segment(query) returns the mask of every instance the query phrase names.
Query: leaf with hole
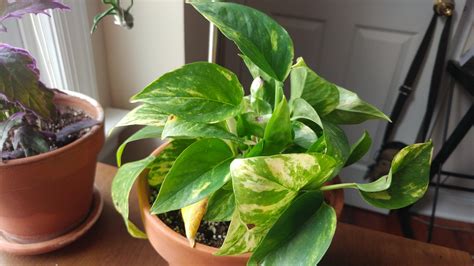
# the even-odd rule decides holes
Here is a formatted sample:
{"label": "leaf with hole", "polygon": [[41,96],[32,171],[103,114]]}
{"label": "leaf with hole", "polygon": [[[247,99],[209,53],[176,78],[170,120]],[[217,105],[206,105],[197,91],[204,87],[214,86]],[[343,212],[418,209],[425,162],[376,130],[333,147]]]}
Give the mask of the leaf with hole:
{"label": "leaf with hole", "polygon": [[230,169],[233,182],[233,187],[236,199],[237,207],[242,221],[247,224],[252,224],[265,227],[272,225],[275,220],[287,207],[298,194],[298,191],[309,184],[316,188],[321,186],[329,177],[336,163],[332,157],[321,154],[282,154],[278,155],[240,159],[235,159],[232,163]]}

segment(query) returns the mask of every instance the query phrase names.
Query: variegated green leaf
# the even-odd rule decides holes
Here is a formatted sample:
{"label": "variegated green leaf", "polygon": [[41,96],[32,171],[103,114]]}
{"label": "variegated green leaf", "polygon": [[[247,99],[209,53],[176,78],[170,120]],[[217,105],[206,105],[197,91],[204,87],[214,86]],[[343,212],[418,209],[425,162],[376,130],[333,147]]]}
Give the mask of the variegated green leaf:
{"label": "variegated green leaf", "polygon": [[307,151],[307,152],[318,153],[326,153],[326,140],[324,134],[322,136],[318,137],[318,139],[311,145]]}
{"label": "variegated green leaf", "polygon": [[271,114],[273,110],[271,104],[264,100],[260,99],[256,99],[251,103],[252,111],[254,111],[258,114],[263,115],[267,115]]}
{"label": "variegated green leaf", "polygon": [[119,147],[116,152],[116,156],[117,166],[120,167],[122,163],[122,156],[123,152],[128,144],[132,142],[144,139],[156,138],[161,139],[161,136],[163,128],[161,127],[150,126],[146,126],[135,133],[125,140]]}
{"label": "variegated green leaf", "polygon": [[181,140],[175,139],[170,142],[160,153],[152,163],[148,166],[149,170],[147,177],[148,183],[151,187],[158,188],[163,182],[165,177],[169,171],[179,155],[190,145],[195,141],[193,140]]}
{"label": "variegated green leaf", "polygon": [[128,219],[129,215],[129,195],[134,183],[136,179],[148,166],[151,163],[155,160],[155,156],[150,156],[146,158],[138,161],[125,164],[119,168],[113,180],[112,184],[111,193],[114,205],[116,209],[122,216],[127,227],[129,233],[133,236],[139,238],[146,238],[146,235],[141,231]]}
{"label": "variegated green leaf", "polygon": [[360,190],[360,191],[369,192],[379,192],[387,189],[390,187],[392,180],[392,173],[390,172],[389,174],[382,177],[372,182],[364,184],[356,184],[356,188]]}
{"label": "variegated green leaf", "polygon": [[268,231],[270,229],[265,227],[259,226],[255,226],[251,228],[244,222],[240,218],[239,212],[235,211],[232,218],[225,240],[219,251],[214,254],[215,255],[223,256],[224,255],[235,255],[244,253],[249,252],[255,249]]}
{"label": "variegated green leaf", "polygon": [[318,188],[329,178],[336,163],[333,158],[322,154],[283,154],[265,157],[256,157],[244,159],[237,159],[233,161],[230,168],[233,182],[233,186],[237,204],[237,210],[239,211],[241,220],[245,223],[264,227],[272,225],[275,220],[297,195],[299,190],[307,185],[313,188]]}
{"label": "variegated green leaf", "polygon": [[366,192],[379,192],[387,189],[391,186],[392,176],[391,171],[389,174],[382,177],[372,182],[368,183],[345,183],[329,185],[324,186],[319,189],[323,191],[338,189],[347,188],[359,189],[358,190]]}
{"label": "variegated green leaf", "polygon": [[[275,91],[279,88],[283,88],[283,83],[270,76],[253,63],[249,58],[244,55],[240,55],[248,69],[250,73],[254,79],[262,79],[264,84],[257,89],[251,87],[251,96],[258,100],[262,101],[258,102],[261,106],[263,110],[266,110],[265,114],[269,114],[275,105]],[[268,106],[264,103],[268,103],[270,107],[270,112],[268,112]]]}
{"label": "variegated green leaf", "polygon": [[188,121],[201,122],[218,122],[237,115],[242,110],[243,89],[236,76],[232,72],[227,69],[215,64],[204,62],[199,62],[188,64],[178,69],[165,74],[145,88],[139,93],[132,98],[132,102],[143,102],[156,107],[164,113],[173,114],[178,117]]}
{"label": "variegated green leaf", "polygon": [[232,187],[232,182],[228,182],[228,183],[218,190],[211,195],[209,199],[207,211],[205,215],[204,220],[211,221],[230,221],[234,212],[235,208],[235,199]]}
{"label": "variegated green leaf", "polygon": [[291,72],[291,100],[295,100],[301,98],[305,100],[315,109],[318,114],[323,115],[327,114],[334,110],[338,104],[339,100],[339,94],[337,88],[337,86],[332,83],[327,81],[318,75],[308,67],[302,58],[298,58]]}
{"label": "variegated green leaf", "polygon": [[323,125],[321,120],[318,114],[314,108],[305,100],[301,98],[297,98],[290,102],[291,104],[292,114],[291,118],[292,120],[296,120],[301,119],[310,121],[314,123],[323,129]]}
{"label": "variegated green leaf", "polygon": [[[338,166],[334,171],[336,174],[345,163],[350,154],[350,146],[348,142],[347,138],[343,130],[339,127],[327,121],[323,121],[323,136],[316,142],[309,148],[308,152],[321,152],[331,156],[338,161]],[[320,141],[322,137],[323,139]]]}
{"label": "variegated green leaf", "polygon": [[132,110],[123,117],[115,127],[127,126],[132,125],[141,125],[150,126],[163,127],[168,119],[168,115],[164,113],[158,108],[155,106],[147,104],[142,104]]}
{"label": "variegated green leaf", "polygon": [[266,115],[272,113],[272,106],[273,105],[269,104],[274,102],[274,86],[270,88],[271,92],[271,95],[268,95],[268,88],[267,84],[261,77],[257,75],[251,85],[250,90],[250,106],[254,112],[260,115]]}
{"label": "variegated green leaf", "polygon": [[267,124],[271,116],[272,115],[259,115],[254,112],[250,112],[237,116],[237,131],[239,136],[251,136],[253,135],[259,137],[263,137],[265,130]]}
{"label": "variegated green leaf", "polygon": [[286,210],[268,233],[254,252],[247,265],[316,265],[323,257],[330,245],[335,232],[337,223],[336,214],[333,208],[324,202],[321,193],[315,192],[310,192],[302,195]]}
{"label": "variegated green leaf", "polygon": [[349,156],[344,166],[348,166],[360,160],[368,151],[369,150],[372,143],[372,139],[371,138],[367,131],[365,131],[362,137],[355,143],[351,146],[351,151]]}
{"label": "variegated green leaf", "polygon": [[370,119],[381,119],[389,121],[391,120],[382,112],[378,109],[372,105],[360,99],[357,94],[341,87],[337,87],[339,92],[339,103],[336,108],[330,113],[324,117],[324,119],[337,124],[358,124]]}
{"label": "variegated green leaf", "polygon": [[171,117],[166,123],[163,131],[162,138],[214,138],[227,139],[238,142],[243,142],[238,137],[217,124],[209,124],[196,122],[192,122],[188,121],[175,117]]}
{"label": "variegated green leaf", "polygon": [[389,188],[385,190],[376,192],[369,192],[361,191],[361,194],[366,201],[372,205],[377,207],[389,209],[398,209],[412,204],[422,197],[426,191],[429,183],[430,166],[433,146],[431,142],[410,145],[402,149],[393,159],[390,172],[391,176],[391,184]]}
{"label": "variegated green leaf", "polygon": [[160,192],[151,209],[154,214],[161,213],[182,208],[198,201],[209,195],[220,188],[230,179],[229,170],[229,166],[234,156],[233,152],[230,148],[223,140],[217,139],[203,139],[193,143],[180,154],[170,170],[161,186]]}
{"label": "variegated green leaf", "polygon": [[293,121],[292,123],[294,134],[294,143],[297,145],[306,149],[309,149],[318,139],[317,135],[316,134],[311,128],[307,126],[303,123],[298,121]]}
{"label": "variegated green leaf", "polygon": [[244,158],[247,158],[259,156],[263,153],[264,145],[264,140],[260,140],[257,144],[250,149],[245,155],[244,153]]}
{"label": "variegated green leaf", "polygon": [[284,81],[289,73],[294,54],[292,41],[285,29],[267,15],[255,9],[234,3],[192,3],[195,8],[199,12],[206,18],[217,26],[226,37],[235,42],[240,51],[252,61],[259,68],[270,76],[280,81]]}
{"label": "variegated green leaf", "polygon": [[279,153],[283,151],[292,141],[292,128],[289,109],[286,99],[283,97],[279,103],[276,107],[265,129],[264,136],[264,144],[263,151],[261,155],[271,155]]}

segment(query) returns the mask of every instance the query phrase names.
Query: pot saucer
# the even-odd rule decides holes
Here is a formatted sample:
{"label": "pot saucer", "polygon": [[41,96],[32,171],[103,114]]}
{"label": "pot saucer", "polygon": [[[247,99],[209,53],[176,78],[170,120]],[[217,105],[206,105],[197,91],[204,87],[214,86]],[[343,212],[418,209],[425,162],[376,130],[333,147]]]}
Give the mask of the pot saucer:
{"label": "pot saucer", "polygon": [[5,252],[17,255],[35,255],[50,252],[61,248],[73,242],[82,236],[93,226],[100,216],[103,208],[103,199],[98,189],[94,187],[92,207],[88,215],[83,222],[67,233],[45,241],[30,243],[21,243],[15,242],[0,235],[0,252]]}

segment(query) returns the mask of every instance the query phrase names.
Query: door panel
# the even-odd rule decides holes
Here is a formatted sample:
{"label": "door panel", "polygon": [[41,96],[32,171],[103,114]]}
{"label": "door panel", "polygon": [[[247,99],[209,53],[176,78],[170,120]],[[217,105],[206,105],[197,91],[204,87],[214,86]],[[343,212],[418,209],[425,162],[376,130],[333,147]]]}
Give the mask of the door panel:
{"label": "door panel", "polygon": [[[325,25],[323,21],[312,19],[302,18],[298,18],[290,16],[280,15],[274,16],[275,20],[283,26],[289,33],[294,40],[304,40],[306,45],[299,45],[295,46],[295,57],[302,57],[308,62],[312,64],[317,65],[319,61],[321,63],[324,32]],[[306,36],[311,36],[311,38],[306,38]]]}

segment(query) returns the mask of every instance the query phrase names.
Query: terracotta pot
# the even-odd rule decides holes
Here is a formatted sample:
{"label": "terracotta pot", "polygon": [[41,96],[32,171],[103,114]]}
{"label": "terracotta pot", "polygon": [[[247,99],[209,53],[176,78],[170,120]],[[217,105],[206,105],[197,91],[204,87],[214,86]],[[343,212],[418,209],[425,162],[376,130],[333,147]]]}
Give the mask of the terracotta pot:
{"label": "terracotta pot", "polygon": [[104,142],[104,113],[97,101],[78,93],[68,92],[68,94],[57,94],[54,99],[55,104],[59,106],[67,106],[83,111],[101,123],[95,126],[85,135],[72,143],[53,151],[31,157],[12,160],[4,163],[0,161],[0,233],[8,239],[23,243],[43,241],[63,234],[80,224],[87,215],[91,207],[97,156]]}
{"label": "terracotta pot", "polygon": [[[171,265],[204,265],[208,266],[215,265],[245,265],[250,256],[250,253],[234,256],[216,256],[212,255],[219,249],[198,243],[194,248],[190,247],[187,239],[183,236],[170,228],[155,215],[150,214],[150,206],[149,202],[150,194],[149,188],[146,177],[147,172],[143,172],[138,179],[138,184],[137,188],[141,214],[144,227],[149,240],[156,251]],[[326,200],[335,208],[338,219],[341,214],[344,202],[344,195],[342,190],[328,191],[325,195]],[[163,144],[151,154],[157,156],[167,145]],[[332,183],[336,182],[340,178],[335,178]]]}

